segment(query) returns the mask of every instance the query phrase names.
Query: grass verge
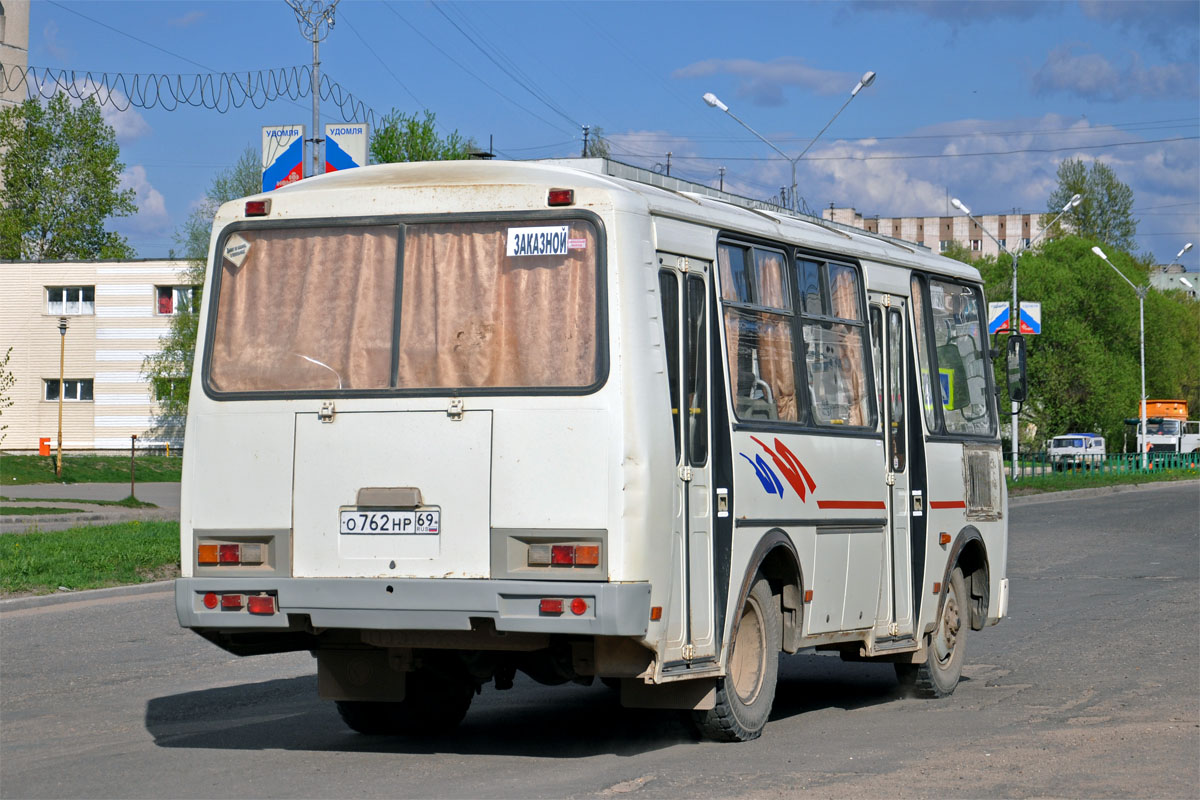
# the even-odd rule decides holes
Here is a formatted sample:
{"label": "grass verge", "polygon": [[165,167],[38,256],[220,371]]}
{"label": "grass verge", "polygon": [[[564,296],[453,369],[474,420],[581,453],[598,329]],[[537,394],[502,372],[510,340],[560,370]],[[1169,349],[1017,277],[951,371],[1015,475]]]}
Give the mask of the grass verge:
{"label": "grass verge", "polygon": [[[55,478],[55,456],[17,455],[4,455],[0,460],[0,486],[7,487],[40,483],[68,483],[129,482],[130,457],[126,456],[63,455],[63,477]],[[181,480],[182,458],[153,455],[138,455],[136,459],[135,477],[137,481],[156,482],[175,482]]]}
{"label": "grass verge", "polygon": [[179,526],[177,522],[161,521],[134,521],[104,526],[84,526],[61,531],[0,535],[0,596],[53,593],[63,587],[73,590],[91,589],[168,579],[178,575],[179,559]]}
{"label": "grass verge", "polygon": [[17,497],[0,496],[0,502],[45,502],[74,503],[105,506],[114,506],[130,508],[158,508],[155,504],[139,500],[132,496],[119,500],[85,499],[51,498]]}
{"label": "grass verge", "polygon": [[1187,469],[1151,471],[1146,473],[1102,474],[1071,472],[1055,473],[1034,477],[1026,476],[1015,482],[1010,477],[1006,479],[1010,497],[1087,488],[1118,485],[1130,485],[1169,481],[1192,480],[1200,478],[1200,470],[1191,468]]}

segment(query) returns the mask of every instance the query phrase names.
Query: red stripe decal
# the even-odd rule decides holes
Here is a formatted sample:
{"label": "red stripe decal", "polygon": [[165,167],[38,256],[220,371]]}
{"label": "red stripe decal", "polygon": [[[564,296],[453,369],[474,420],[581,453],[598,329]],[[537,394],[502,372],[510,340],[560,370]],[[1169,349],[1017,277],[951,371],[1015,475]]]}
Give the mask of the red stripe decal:
{"label": "red stripe decal", "polygon": [[929,505],[931,509],[965,509],[966,505],[965,501],[958,500],[960,501],[930,501]]}
{"label": "red stripe decal", "polygon": [[843,509],[866,510],[886,510],[886,504],[882,501],[862,501],[840,500],[818,500],[817,504],[819,509]]}

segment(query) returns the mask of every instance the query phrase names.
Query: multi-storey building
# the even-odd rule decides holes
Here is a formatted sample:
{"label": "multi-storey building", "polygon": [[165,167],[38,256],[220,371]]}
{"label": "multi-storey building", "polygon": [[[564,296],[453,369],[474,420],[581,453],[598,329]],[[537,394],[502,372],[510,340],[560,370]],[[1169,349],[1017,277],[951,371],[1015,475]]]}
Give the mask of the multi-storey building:
{"label": "multi-storey building", "polygon": [[[0,262],[0,360],[12,347],[7,368],[17,379],[6,395],[16,403],[2,412],[0,423],[6,425],[1,446],[6,450],[36,450],[40,438],[50,438],[56,446],[59,404],[60,348],[62,355],[63,450],[129,449],[132,434],[138,434],[138,447],[177,447],[182,444],[182,424],[159,416],[150,383],[142,371],[145,357],[160,350],[160,338],[168,331],[172,316],[195,301],[194,288],[184,284],[185,260],[135,260],[71,262]],[[66,320],[66,334],[60,332],[61,321]],[[181,390],[167,385],[158,391]]]}
{"label": "multi-storey building", "polygon": [[4,74],[0,76],[0,109],[21,103],[26,98],[26,87],[21,78],[28,63],[28,45],[30,10],[30,0],[0,0],[0,67]]}
{"label": "multi-storey building", "polygon": [[864,217],[852,208],[831,207],[821,212],[824,219],[922,245],[935,252],[945,252],[953,241],[972,252],[974,258],[999,255],[999,249],[988,233],[997,240],[1010,252],[1025,247],[1042,233],[1041,213],[1014,212],[1010,214],[989,214],[976,217],[977,223],[964,215],[915,217]]}

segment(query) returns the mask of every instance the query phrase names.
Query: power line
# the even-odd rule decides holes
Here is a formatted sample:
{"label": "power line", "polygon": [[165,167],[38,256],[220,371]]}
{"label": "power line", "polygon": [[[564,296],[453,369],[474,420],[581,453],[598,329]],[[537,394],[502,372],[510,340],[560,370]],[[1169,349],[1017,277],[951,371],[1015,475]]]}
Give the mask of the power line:
{"label": "power line", "polygon": [[567,135],[571,134],[505,94],[465,66],[439,46],[402,15],[389,3],[384,2],[384,6],[416,33],[422,39],[446,58],[483,85],[513,105],[547,125],[562,133]]}
{"label": "power line", "polygon": [[153,49],[184,61],[207,71],[216,73],[221,71],[212,67],[202,64],[184,56],[178,54],[100,21],[52,0],[46,0],[49,4],[80,17],[88,21]]}
{"label": "power line", "polygon": [[414,101],[420,108],[426,108],[425,104],[400,80],[384,60],[371,46],[355,27],[349,19],[347,19],[343,10],[341,18],[344,23],[349,26],[351,30],[364,46],[375,58],[389,75]]}
{"label": "power line", "polygon": [[[1176,142],[1200,139],[1200,135],[1128,142],[1118,142],[1094,145],[1077,145],[1054,148],[1025,148],[1001,151],[949,154],[852,156],[822,156],[807,158],[803,162],[828,161],[872,161],[893,160],[950,159],[1030,153],[1048,153],[1078,150],[1089,150]],[[680,160],[721,161],[766,161],[772,159],[759,157],[721,156],[688,156],[678,155],[673,157]],[[654,157],[632,152],[615,153],[621,155],[644,157]]]}
{"label": "power line", "polygon": [[[462,26],[448,15],[440,5],[434,2],[432,7],[486,57],[520,86],[545,105],[552,111],[576,127],[582,126],[574,119],[513,62],[501,53],[498,55],[507,62],[508,66],[502,63],[478,41],[464,30]],[[487,42],[485,38],[477,33],[482,41]]]}

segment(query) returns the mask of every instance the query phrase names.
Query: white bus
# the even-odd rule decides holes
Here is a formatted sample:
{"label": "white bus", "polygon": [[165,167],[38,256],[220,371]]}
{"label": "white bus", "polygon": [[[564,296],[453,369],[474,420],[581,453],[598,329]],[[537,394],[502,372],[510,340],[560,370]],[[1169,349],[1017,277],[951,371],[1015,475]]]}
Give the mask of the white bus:
{"label": "white bus", "polygon": [[975,269],[908,244],[803,217],[601,159],[554,162],[451,162],[377,166],[338,172],[223,206],[215,220],[187,424],[181,519],[182,573],[175,591],[179,622],[238,656],[309,649],[316,657],[319,691],[359,733],[446,731],[459,723],[482,685],[509,688],[518,670],[543,684],[604,680],[631,707],[691,709],[701,734],[725,741],[758,737],[772,708],[780,653],[828,651],[845,659],[892,662],[901,681],[932,697],[952,693],[962,673],[967,633],[999,622],[1008,604],[1006,495],[980,277]]}

